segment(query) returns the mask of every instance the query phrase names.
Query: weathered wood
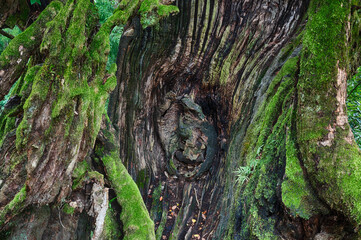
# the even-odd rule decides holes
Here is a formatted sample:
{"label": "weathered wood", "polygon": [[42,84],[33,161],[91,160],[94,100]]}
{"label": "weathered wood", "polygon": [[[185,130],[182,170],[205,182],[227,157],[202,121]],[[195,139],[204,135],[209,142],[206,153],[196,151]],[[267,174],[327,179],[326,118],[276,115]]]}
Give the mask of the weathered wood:
{"label": "weathered wood", "polygon": [[[5,96],[12,85],[11,97],[0,114],[0,238],[18,239],[20,235],[25,238],[34,239],[88,239],[119,238],[122,234],[125,239],[154,239],[154,225],[141,198],[138,188],[121,163],[115,145],[109,150],[109,130],[103,149],[96,148],[99,161],[90,159],[100,128],[108,95],[116,85],[115,71],[117,66],[112,66],[108,72],[106,65],[109,52],[109,35],[116,25],[125,24],[142,9],[141,17],[148,26],[157,23],[145,21],[150,17],[160,19],[178,10],[175,6],[168,6],[157,3],[162,12],[157,12],[153,5],[144,4],[140,1],[123,1],[110,17],[99,28],[98,23],[98,11],[93,3],[87,0],[52,1],[40,15],[36,22],[12,40],[0,57],[0,97]],[[116,194],[118,201],[114,209],[108,207]]]}
{"label": "weathered wood", "polygon": [[[14,41],[7,53],[2,55],[0,64],[7,67],[0,75],[9,74],[5,85],[1,84],[1,96],[7,93],[14,80],[19,79],[12,91],[12,96],[0,115],[0,238],[17,239],[25,234],[27,238],[42,239],[119,239],[317,239],[332,238],[337,239],[358,238],[360,221],[360,152],[352,139],[345,113],[345,86],[348,73],[359,65],[359,33],[358,10],[347,0],[298,1],[294,0],[268,1],[194,0],[177,2],[179,14],[163,20],[166,15],[178,12],[174,6],[165,6],[165,1],[122,1],[120,6],[102,27],[97,26],[97,11],[89,0],[70,1],[54,1],[47,7],[58,6],[59,14],[45,25],[38,25],[40,36],[32,50],[25,54],[18,49],[24,44]],[[108,38],[112,27],[120,23],[126,25],[118,56],[118,69],[107,72],[105,68],[109,49]],[[106,98],[117,82],[117,87],[110,97],[108,113],[112,126],[103,116]],[[13,63],[20,58],[27,64],[12,72],[7,70],[18,67]]]}
{"label": "weathered wood", "polygon": [[[341,214],[330,214],[330,209],[335,209],[331,199],[320,193],[319,183],[324,176],[320,172],[316,183],[307,173],[308,166],[303,165],[308,143],[298,140],[303,129],[296,126],[300,120],[300,98],[305,101],[303,96],[314,97],[310,92],[302,92],[299,82],[310,81],[317,85],[318,79],[305,80],[302,72],[308,61],[304,57],[307,51],[303,44],[305,32],[312,40],[311,22],[308,26],[306,11],[315,11],[314,6],[309,10],[309,1],[219,1],[179,1],[180,14],[163,22],[156,28],[142,30],[136,22],[131,25],[135,33],[121,39],[117,89],[111,96],[108,113],[118,133],[121,146],[121,157],[140,188],[151,215],[155,222],[157,239],[197,239],[254,238],[263,239],[270,238],[301,239],[325,236],[350,236],[354,233],[349,221],[354,221],[347,210]],[[203,158],[197,158],[202,151],[202,144],[213,149],[208,141],[216,141],[215,156],[210,166],[198,175],[194,175],[208,156],[203,152]],[[243,185],[236,182],[237,177],[235,171],[241,166],[249,172]],[[207,136],[199,125],[199,120],[213,126],[217,135]],[[183,104],[181,99],[189,99],[204,117],[197,117],[196,112]],[[347,13],[351,7],[348,1],[334,2]],[[346,39],[349,33],[341,27],[337,31]],[[322,101],[327,104],[329,96],[326,89],[321,90],[325,96]],[[347,160],[355,163],[359,161],[358,153]],[[294,195],[297,188],[302,188],[298,198]],[[336,80],[335,76],[326,77],[330,83]],[[338,55],[340,61],[347,61],[345,55]],[[323,118],[332,119],[334,115],[330,112]],[[340,23],[346,28],[348,19]],[[341,208],[353,205],[344,202]],[[192,146],[198,140],[199,148]],[[298,147],[306,149],[298,153]],[[323,1],[319,7],[328,5]],[[190,160],[191,156],[199,160]]]}

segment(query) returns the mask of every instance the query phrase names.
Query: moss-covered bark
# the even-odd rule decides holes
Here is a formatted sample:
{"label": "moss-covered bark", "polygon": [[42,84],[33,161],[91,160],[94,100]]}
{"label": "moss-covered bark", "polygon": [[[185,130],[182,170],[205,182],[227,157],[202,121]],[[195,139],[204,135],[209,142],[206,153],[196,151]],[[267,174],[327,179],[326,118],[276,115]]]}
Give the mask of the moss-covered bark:
{"label": "moss-covered bark", "polygon": [[[110,153],[104,152],[100,161],[108,171],[95,170],[96,166],[89,159],[100,128],[108,94],[115,88],[116,82],[115,76],[116,66],[112,66],[109,72],[105,69],[109,52],[109,36],[114,26],[126,23],[137,14],[142,1],[122,2],[109,19],[102,25],[98,26],[98,12],[94,4],[87,0],[52,1],[33,24],[13,40],[0,56],[0,98],[7,94],[13,84],[17,80],[10,93],[11,97],[0,114],[0,160],[1,169],[0,174],[0,230],[5,238],[16,239],[22,234],[26,238],[45,238],[73,239],[80,236],[94,239],[109,238],[123,233],[124,239],[154,239],[154,228],[135,183],[122,166],[116,149],[112,148]],[[109,199],[109,188],[114,189],[120,205],[123,209],[119,221],[122,221],[123,230],[118,222],[114,223],[114,213],[108,209]],[[44,211],[37,211],[44,206],[49,206],[45,218]],[[45,221],[40,224],[32,224],[34,218]],[[83,226],[84,222],[92,222],[89,229]],[[25,234],[18,226],[29,228]],[[34,212],[30,219],[28,212]],[[166,13],[157,17],[166,17]],[[22,220],[23,225],[16,224]]]}
{"label": "moss-covered bark", "polygon": [[[150,217],[139,191],[138,187],[131,177],[122,163],[121,159],[119,157],[119,144],[117,144],[114,135],[114,131],[109,121],[103,128],[97,139],[97,143],[95,149],[96,158],[101,161],[104,166],[105,173],[110,182],[110,184],[115,192],[117,201],[122,208],[120,215],[120,219],[123,224],[124,239],[134,240],[151,239],[155,239],[154,228],[154,224]],[[110,221],[106,227],[110,227]]]}
{"label": "moss-covered bark", "polygon": [[[23,32],[38,37],[32,51],[22,53],[25,44],[17,37],[1,57],[0,77],[8,76],[7,84],[0,93],[6,94],[13,82],[20,78],[11,91],[12,97],[0,115],[0,179],[1,237],[16,239],[28,228],[27,237],[72,239],[70,238],[181,239],[358,239],[360,222],[360,155],[347,122],[345,103],[347,74],[355,70],[360,62],[355,50],[359,50],[360,40],[359,1],[340,0],[324,1],[252,1],[206,0],[178,1],[176,6],[165,6],[163,1],[123,1],[108,21],[98,28],[96,8],[89,0],[54,2],[39,17],[37,25]],[[120,43],[117,70],[114,65],[111,72],[106,72],[106,61],[109,50],[108,36],[113,26],[121,23],[127,26]],[[113,88],[108,111],[111,123],[106,121],[99,135],[106,99]],[[9,71],[18,59],[22,65],[18,71]],[[179,15],[161,21],[165,15],[179,12]],[[54,20],[41,20],[44,15]]]}
{"label": "moss-covered bark", "polygon": [[[361,162],[361,152],[354,140],[353,135],[347,121],[346,104],[347,74],[349,70],[348,52],[350,33],[351,1],[321,1],[321,3],[314,3],[310,6],[309,17],[304,39],[304,46],[302,54],[300,80],[298,85],[299,103],[299,115],[297,126],[297,134],[304,163],[312,184],[316,189],[320,189],[319,196],[332,208],[341,212],[357,225],[361,224],[361,208],[359,200],[361,196],[360,189],[356,186],[360,185],[361,173],[358,168]],[[328,12],[332,12],[331,17]]]}
{"label": "moss-covered bark", "polygon": [[61,7],[60,2],[54,2],[48,7],[46,11],[42,12],[35,22],[17,37],[17,38],[10,42],[9,46],[1,53],[0,60],[0,99],[2,100],[16,80],[23,74],[26,69],[26,66],[31,55],[38,49],[41,42],[43,38],[43,34],[46,28],[46,23],[52,20],[58,13]]}
{"label": "moss-covered bark", "polygon": [[[158,27],[142,30],[136,21],[131,25],[132,33],[121,40],[121,49],[119,58],[118,85],[110,100],[109,114],[121,143],[121,157],[132,176],[137,181],[155,224],[158,239],[195,239],[199,238],[222,239],[278,239],[357,238],[358,220],[358,171],[359,151],[354,142],[344,114],[346,110],[344,105],[346,77],[348,72],[354,70],[359,61],[355,51],[359,45],[358,1],[283,1],[279,2],[245,1],[182,1],[178,3],[180,11],[179,15],[161,23]],[[205,122],[212,123],[217,135],[209,138],[216,142],[216,153],[210,168],[197,177],[190,177],[184,173],[202,165],[202,161],[194,164],[188,156],[191,144],[184,128],[184,119],[191,119],[188,108],[182,105],[183,98],[190,98],[205,116]],[[201,137],[203,131],[193,118],[194,124],[185,128]],[[342,127],[337,127],[337,121],[342,121]],[[197,153],[197,147],[192,153]]]}

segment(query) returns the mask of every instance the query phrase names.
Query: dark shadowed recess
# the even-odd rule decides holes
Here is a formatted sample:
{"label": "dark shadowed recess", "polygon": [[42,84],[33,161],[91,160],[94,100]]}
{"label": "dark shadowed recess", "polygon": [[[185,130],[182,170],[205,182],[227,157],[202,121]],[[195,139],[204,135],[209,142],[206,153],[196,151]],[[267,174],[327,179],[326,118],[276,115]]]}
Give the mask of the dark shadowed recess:
{"label": "dark shadowed recess", "polygon": [[[137,19],[125,27],[125,33],[120,42],[118,78],[118,85],[110,98],[108,113],[117,132],[121,147],[121,157],[139,187],[156,226],[157,237],[185,239],[201,236],[207,239],[223,239],[232,230],[236,238],[246,237],[248,233],[240,233],[242,227],[242,202],[237,203],[234,172],[240,163],[233,156],[241,155],[241,149],[228,149],[233,140],[241,145],[249,125],[262,101],[266,90],[287,59],[300,56],[300,44],[286,49],[299,35],[305,27],[305,13],[308,7],[309,1],[239,1],[192,0],[194,1],[176,1],[181,13],[164,21],[160,25],[153,28],[141,29]],[[332,217],[323,219],[315,217],[306,221],[288,216],[278,192],[270,206],[261,209],[261,215],[275,220],[279,234],[296,239],[313,236],[320,231],[321,222],[333,221]],[[278,159],[280,167],[275,175],[280,179],[284,176],[285,157]],[[200,121],[214,129],[214,134],[207,133],[207,129],[199,126]],[[233,230],[229,228],[232,216],[236,219]],[[189,135],[183,133],[183,128],[192,129]],[[206,147],[202,149],[202,140]],[[211,145],[214,151],[208,151]],[[268,212],[271,208],[277,211]],[[312,228],[309,234],[307,228]]]}

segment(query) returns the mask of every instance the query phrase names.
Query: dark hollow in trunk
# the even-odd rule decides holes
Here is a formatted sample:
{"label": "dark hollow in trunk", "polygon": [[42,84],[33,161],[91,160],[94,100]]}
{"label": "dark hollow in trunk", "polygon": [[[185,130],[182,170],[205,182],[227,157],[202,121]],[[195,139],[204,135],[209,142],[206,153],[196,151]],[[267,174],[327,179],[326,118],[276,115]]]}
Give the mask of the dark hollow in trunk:
{"label": "dark hollow in trunk", "polygon": [[[162,5],[146,12],[139,1],[122,2],[118,15],[99,29],[94,5],[87,0],[69,1],[65,5],[55,2],[56,9],[47,17],[64,21],[64,26],[55,21],[50,25],[43,19],[35,30],[35,45],[20,48],[14,42],[15,55],[0,55],[0,81],[7,82],[0,87],[1,99],[17,78],[29,85],[29,90],[18,87],[0,115],[0,167],[0,210],[0,230],[3,238],[17,239],[21,236],[37,239],[331,239],[357,239],[361,222],[360,154],[347,121],[345,100],[347,75],[359,66],[360,26],[358,1],[339,0],[303,1],[283,0],[277,1],[183,0],[175,1],[180,13],[160,21],[157,25],[145,28],[154,16],[162,17]],[[113,26],[121,23],[126,24],[119,46],[116,75],[117,85],[109,96],[108,117],[102,116],[108,94],[115,85],[115,77],[105,69],[109,34]],[[46,37],[58,34],[57,30],[67,35],[67,44]],[[45,96],[35,92],[42,86],[49,90]],[[64,83],[70,88],[69,93],[61,94]],[[75,36],[72,29],[85,26]],[[24,68],[30,55],[33,60]],[[20,59],[24,66],[14,65]],[[171,14],[178,12],[170,7]],[[66,15],[57,14],[58,10]]]}

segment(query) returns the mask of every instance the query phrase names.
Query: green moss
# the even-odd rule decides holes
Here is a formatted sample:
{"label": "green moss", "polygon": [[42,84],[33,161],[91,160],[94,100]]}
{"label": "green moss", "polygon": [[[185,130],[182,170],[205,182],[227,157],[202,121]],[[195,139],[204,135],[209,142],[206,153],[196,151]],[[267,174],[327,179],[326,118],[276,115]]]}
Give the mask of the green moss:
{"label": "green moss", "polygon": [[69,215],[73,215],[75,210],[76,209],[70,206],[70,205],[66,203],[63,207],[63,212]]}
{"label": "green moss", "polygon": [[[348,55],[346,26],[351,12],[351,7],[348,1],[335,0],[329,1],[312,1],[310,5],[309,18],[304,37],[301,61],[300,78],[298,83],[299,107],[299,115],[297,123],[297,136],[306,169],[312,185],[316,189],[323,189],[318,192],[319,197],[333,209],[343,213],[352,222],[356,225],[361,225],[361,189],[356,187],[361,184],[360,171],[358,167],[361,163],[361,154],[356,144],[348,141],[349,127],[347,123],[339,127],[336,119],[338,103],[336,98],[338,85],[337,80],[339,72],[348,70]],[[330,127],[333,131],[333,138],[329,144],[324,144],[325,139],[329,138]]]}
{"label": "green moss", "polygon": [[[284,171],[286,165],[287,155],[291,156],[291,149],[287,150],[286,143],[288,132],[292,127],[292,120],[294,117],[294,103],[293,99],[296,89],[294,87],[298,77],[299,63],[299,57],[289,58],[273,80],[268,88],[263,102],[258,109],[243,139],[236,134],[233,137],[228,151],[227,162],[231,163],[238,160],[239,164],[245,168],[249,169],[248,175],[244,183],[238,183],[235,194],[234,192],[235,199],[240,199],[241,205],[236,202],[232,208],[236,209],[240,209],[241,215],[238,220],[241,222],[241,229],[230,230],[227,234],[228,239],[234,239],[234,232],[240,232],[240,237],[246,239],[281,239],[275,232],[275,225],[277,221],[278,203],[277,190],[282,182]],[[232,213],[230,217],[232,226],[228,229],[233,229],[232,224],[236,223],[236,214]],[[231,181],[225,184],[231,184],[234,182]]]}
{"label": "green moss", "polygon": [[23,146],[21,145],[27,141],[27,135],[29,132],[29,127],[26,120],[23,119],[17,128],[16,131],[17,138],[16,139],[16,148],[19,149]]}
{"label": "green moss", "polygon": [[[87,183],[91,180],[93,179],[94,180],[100,184],[103,185],[104,183],[104,175],[96,171],[87,171],[82,175],[78,176],[73,182],[72,189],[74,190],[83,188],[85,183]],[[77,173],[79,173],[78,171]],[[73,177],[75,177],[74,175]]]}
{"label": "green moss", "polygon": [[87,161],[85,160],[82,161],[77,163],[77,164],[73,172],[73,173],[72,177],[76,179],[76,178],[80,178],[80,177],[84,176],[84,174],[88,171],[90,171],[90,167]]}
{"label": "green moss", "polygon": [[142,14],[149,12],[157,8],[159,4],[160,4],[158,0],[147,0],[143,1],[139,9],[139,13]]}
{"label": "green moss", "polygon": [[[346,35],[339,35],[343,31],[347,16],[347,3],[342,1],[333,1],[323,1],[317,2],[313,1],[310,6],[309,15],[309,19],[303,39],[303,43],[304,47],[302,52],[300,76],[301,80],[298,84],[301,102],[310,102],[308,110],[303,112],[304,118],[304,122],[308,122],[313,124],[303,124],[298,127],[305,130],[300,136],[302,140],[313,140],[322,138],[327,133],[326,128],[329,123],[328,118],[313,117],[315,112],[321,112],[326,116],[331,116],[333,111],[331,107],[336,99],[331,99],[325,94],[328,90],[331,79],[336,79],[337,71],[336,64],[342,69],[346,63],[341,61],[345,58],[346,51],[339,51],[345,47]],[[316,102],[326,102],[329,104],[313,104]]]}
{"label": "green moss", "polygon": [[175,14],[179,12],[179,10],[177,6],[171,5],[162,5],[159,0],[144,0],[141,4],[140,9],[139,7],[139,12],[141,16],[141,23],[143,28],[147,28],[147,27],[156,25],[159,21],[161,19],[170,15],[171,14]]}
{"label": "green moss", "polygon": [[289,98],[294,91],[293,87],[296,75],[298,69],[298,65],[299,57],[289,59],[278,73],[271,83],[266,93],[266,98],[263,103],[259,108],[256,114],[254,119],[254,123],[249,127],[249,131],[246,135],[244,144],[243,153],[247,153],[247,163],[251,162],[251,160],[257,158],[257,151],[250,151],[250,149],[262,150],[263,147],[267,138],[272,131],[275,121],[279,115],[285,107],[284,102],[286,96]]}
{"label": "green moss", "polygon": [[41,68],[40,66],[36,66],[29,68],[29,69],[26,74],[24,80],[22,84],[19,84],[20,91],[16,91],[24,100],[28,98],[30,94],[32,87],[32,85],[36,75]]}
{"label": "green moss", "polygon": [[179,13],[179,10],[177,6],[171,5],[165,6],[167,5],[160,5],[158,8],[158,12],[157,10],[158,15],[162,18],[169,16],[171,14]]}
{"label": "green moss", "polygon": [[149,215],[136,184],[125,168],[122,164],[117,153],[114,152],[109,155],[104,156],[102,160],[105,166],[108,176],[112,183],[112,186],[117,194],[117,201],[122,207],[121,219],[124,225],[123,227],[125,235],[124,239],[155,239],[154,232],[154,225],[152,221],[149,217]]}
{"label": "green moss", "polygon": [[3,209],[0,214],[0,225],[3,225],[7,219],[9,213],[10,214],[13,216],[19,213],[22,207],[22,205],[26,198],[26,186],[24,185],[21,189],[15,196],[10,203],[7,204]]}
{"label": "green moss", "polygon": [[[27,136],[31,131],[31,127],[26,120],[30,119],[36,112],[34,106],[41,106],[50,92],[52,97],[51,114],[52,121],[45,133],[49,137],[61,121],[65,126],[65,137],[76,143],[84,133],[86,124],[89,135],[89,142],[93,144],[100,127],[101,117],[103,113],[104,105],[109,93],[115,88],[117,82],[114,73],[114,68],[105,82],[104,78],[107,73],[105,68],[108,54],[109,39],[103,36],[108,35],[113,27],[121,21],[122,13],[118,11],[104,23],[89,46],[90,28],[95,27],[96,21],[89,23],[89,19],[96,20],[95,8],[89,1],[68,1],[54,20],[48,23],[41,49],[42,53],[49,53],[49,56],[35,77],[31,93],[24,105],[24,118],[18,130],[17,147],[26,142]],[[79,109],[74,109],[77,103]],[[70,27],[64,29],[66,25]]]}
{"label": "green moss", "polygon": [[123,224],[124,239],[155,239],[154,224],[150,217],[137,186],[122,163],[119,157],[119,148],[115,144],[114,135],[110,131],[103,129],[103,134],[107,139],[105,145],[97,144],[95,150],[100,160],[103,162],[107,175],[112,187],[116,193],[117,201],[122,208],[122,211],[120,215],[120,219]]}
{"label": "green moss", "polygon": [[[63,5],[58,1],[52,1],[48,6],[39,16],[36,21],[23,32],[18,35],[11,41],[6,49],[1,53],[0,60],[0,68],[6,68],[7,65],[11,63],[11,60],[20,59],[21,57],[19,49],[20,46],[29,51],[31,51],[38,47],[41,41],[44,28],[46,23],[50,21],[59,11]],[[18,64],[22,67],[27,63],[23,59],[22,64]]]}
{"label": "green moss", "polygon": [[116,214],[113,209],[109,208],[108,208],[105,219],[104,226],[104,238],[107,240],[117,239],[121,239],[121,236],[120,227],[117,222],[116,218]]}
{"label": "green moss", "polygon": [[285,205],[290,211],[291,214],[296,217],[299,216],[305,219],[308,219],[312,216],[318,213],[322,213],[327,214],[327,209],[319,203],[311,189],[308,182],[306,182],[305,177],[302,170],[298,156],[297,149],[294,140],[290,134],[288,134],[286,144],[286,162],[285,177],[282,183],[282,200]]}
{"label": "green moss", "polygon": [[82,57],[87,50],[86,45],[86,23],[88,16],[87,17],[88,10],[92,4],[88,1],[84,0],[79,0],[72,14],[73,15],[70,21],[69,26],[66,32],[65,41],[67,44],[64,51],[64,59],[71,59],[76,62],[77,58]]}
{"label": "green moss", "polygon": [[[49,78],[52,78],[51,74],[49,74],[48,69],[49,66],[45,63],[39,70],[39,67],[31,68],[28,73],[25,77],[26,83],[24,86],[24,98],[29,94],[29,96],[26,100],[23,106],[24,112],[23,120],[21,122],[16,131],[17,138],[16,139],[16,143],[17,149],[20,149],[22,145],[26,143],[30,132],[32,127],[28,124],[28,120],[38,113],[37,107],[40,107],[44,102],[48,93],[49,88],[50,84]],[[28,92],[30,91],[30,87],[32,80],[33,82],[30,94]]]}

